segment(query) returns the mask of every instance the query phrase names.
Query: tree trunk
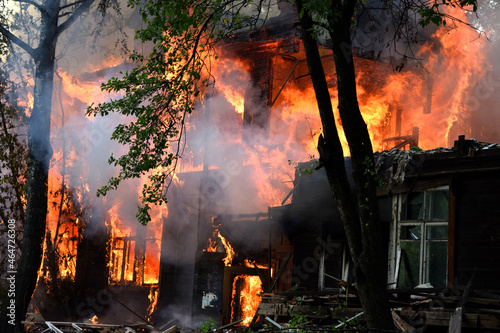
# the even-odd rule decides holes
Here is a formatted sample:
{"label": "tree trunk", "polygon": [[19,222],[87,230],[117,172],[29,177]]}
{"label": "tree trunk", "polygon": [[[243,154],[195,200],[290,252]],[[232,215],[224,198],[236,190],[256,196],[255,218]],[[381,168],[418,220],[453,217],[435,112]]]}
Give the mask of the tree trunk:
{"label": "tree trunk", "polygon": [[354,275],[359,295],[369,327],[383,329],[393,328],[386,286],[386,266],[384,251],[385,247],[382,241],[382,227],[378,217],[378,206],[375,192],[376,186],[374,174],[373,151],[366,124],[361,115],[357,99],[355,74],[351,46],[349,26],[351,22],[352,8],[346,7],[355,1],[347,2],[344,6],[339,2],[336,8],[332,8],[332,13],[343,13],[342,19],[333,19],[329,22],[332,38],[338,85],[339,111],[351,154],[353,169],[353,175],[356,191],[356,199],[352,194],[347,180],[342,149],[336,128],[330,97],[316,41],[311,34],[313,23],[309,11],[303,8],[303,3],[299,0],[296,5],[301,16],[302,36],[308,64],[315,91],[323,127],[323,134],[318,143],[318,150],[339,209],[348,241],[354,268]]}
{"label": "tree trunk", "polygon": [[42,15],[41,21],[40,42],[35,55],[35,63],[36,67],[34,93],[34,106],[29,120],[28,133],[27,188],[27,200],[24,229],[22,252],[16,275],[15,318],[15,326],[7,322],[10,318],[6,316],[6,304],[4,304],[2,318],[4,322],[2,332],[24,332],[22,322],[25,318],[30,301],[36,286],[38,272],[42,259],[43,243],[46,227],[48,179],[48,174],[52,151],[50,140],[50,129],[53,80],[55,61],[55,51],[57,40],[57,32],[59,0],[49,0]]}
{"label": "tree trunk", "polygon": [[362,117],[357,99],[356,80],[350,34],[351,19],[353,15],[355,1],[351,0],[341,6],[339,1],[336,10],[342,12],[342,17],[338,19],[332,19],[329,23],[331,28],[330,33],[332,39],[334,59],[337,75],[339,103],[339,112],[351,153],[353,172],[353,177],[357,194],[357,201],[359,209],[359,219],[358,223],[361,235],[361,240],[352,240],[360,245],[362,250],[353,254],[354,273],[359,295],[363,305],[368,323],[376,328],[389,329],[394,327],[389,304],[387,290],[387,263],[385,259],[386,244],[382,243],[383,235],[383,227],[379,218],[376,191],[376,180],[374,163],[373,150],[367,127]]}

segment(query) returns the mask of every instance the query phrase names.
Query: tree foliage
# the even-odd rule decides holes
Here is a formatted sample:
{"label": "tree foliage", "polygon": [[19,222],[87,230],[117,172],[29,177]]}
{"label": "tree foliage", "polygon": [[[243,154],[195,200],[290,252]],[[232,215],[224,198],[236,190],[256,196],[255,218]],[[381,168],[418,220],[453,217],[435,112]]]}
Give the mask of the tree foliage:
{"label": "tree foliage", "polygon": [[150,43],[154,46],[150,54],[144,55],[134,51],[129,58],[138,65],[120,78],[113,78],[102,86],[107,92],[123,92],[123,97],[89,108],[88,113],[106,115],[112,112],[118,112],[130,117],[130,123],[118,125],[111,138],[129,147],[128,152],[118,157],[110,156],[109,163],[119,167],[119,173],[97,192],[103,196],[110,190],[115,190],[122,180],[133,178],[137,178],[151,171],[149,184],[144,186],[141,199],[145,205],[139,208],[137,216],[142,224],[146,224],[150,219],[148,212],[150,204],[160,204],[164,202],[164,194],[172,172],[181,153],[182,147],[181,142],[186,115],[192,112],[195,101],[199,98],[205,87],[213,82],[205,73],[210,73],[211,60],[218,59],[214,53],[216,44],[241,29],[256,27],[266,19],[261,14],[265,5],[264,2],[238,1],[213,1],[193,0],[189,1],[149,1],[145,3],[138,1],[129,2],[131,6],[140,6],[139,11],[146,25],[143,29],[138,30],[135,37],[143,43]]}
{"label": "tree foliage", "polygon": [[[0,183],[0,216],[1,220],[0,229],[3,235],[7,235],[7,221],[11,219],[16,220],[18,226],[22,226],[24,219],[24,206],[26,199],[25,183],[26,161],[26,146],[19,134],[20,130],[26,122],[26,119],[23,108],[19,107],[13,99],[13,95],[8,81],[4,74],[0,71],[0,168],[1,172]],[[0,267],[8,267],[8,241],[2,241],[0,245]],[[0,299],[5,298],[7,287],[7,283],[3,275],[0,284]],[[16,244],[21,244],[22,240],[22,230],[19,228],[16,233]]]}
{"label": "tree foliage", "polygon": [[23,109],[19,107],[13,98],[12,92],[8,87],[8,81],[4,75],[0,72],[0,165],[2,172],[2,176],[0,180],[0,216],[3,222],[9,219],[15,219],[22,222],[24,218],[25,188],[24,189],[26,162],[26,146],[24,141],[20,135],[27,120]]}

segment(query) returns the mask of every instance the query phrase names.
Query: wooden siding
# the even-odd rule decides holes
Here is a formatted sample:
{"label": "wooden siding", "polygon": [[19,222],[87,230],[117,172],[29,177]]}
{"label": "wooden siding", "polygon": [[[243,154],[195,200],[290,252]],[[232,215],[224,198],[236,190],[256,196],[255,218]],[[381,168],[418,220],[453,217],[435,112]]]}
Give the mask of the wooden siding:
{"label": "wooden siding", "polygon": [[455,250],[455,285],[466,285],[474,270],[477,269],[472,288],[481,289],[500,289],[500,172],[496,171],[483,172],[479,172],[458,176],[455,183],[456,197]]}

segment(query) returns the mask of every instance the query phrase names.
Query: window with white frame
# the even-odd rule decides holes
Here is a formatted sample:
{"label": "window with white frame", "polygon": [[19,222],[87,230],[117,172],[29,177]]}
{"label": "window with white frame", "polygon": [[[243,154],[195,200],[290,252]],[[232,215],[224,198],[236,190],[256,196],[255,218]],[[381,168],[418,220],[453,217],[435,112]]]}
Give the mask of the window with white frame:
{"label": "window with white frame", "polygon": [[413,191],[407,194],[401,194],[398,199],[399,218],[394,229],[397,237],[397,243],[395,281],[398,288],[412,288],[420,284],[428,283],[435,287],[446,287],[447,269],[449,191],[447,186],[420,191]]}

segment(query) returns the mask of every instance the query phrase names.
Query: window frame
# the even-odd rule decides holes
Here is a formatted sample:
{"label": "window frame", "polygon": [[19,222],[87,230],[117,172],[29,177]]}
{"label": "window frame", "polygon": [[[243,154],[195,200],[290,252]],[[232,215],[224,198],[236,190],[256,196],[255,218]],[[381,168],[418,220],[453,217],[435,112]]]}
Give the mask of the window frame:
{"label": "window frame", "polygon": [[[389,288],[398,288],[399,276],[402,258],[401,257],[401,229],[405,226],[419,226],[421,231],[420,244],[418,281],[414,281],[417,285],[429,282],[429,252],[427,248],[429,243],[446,242],[446,272],[445,281],[448,280],[449,269],[448,265],[449,247],[450,205],[450,189],[448,185],[420,189],[413,193],[420,192],[424,193],[423,201],[424,203],[423,209],[424,213],[423,217],[418,219],[403,219],[403,207],[404,197],[408,195],[408,192],[398,194],[393,197],[393,218],[391,222],[391,234],[389,246],[389,254],[388,277]],[[426,214],[427,193],[440,190],[448,190],[448,212],[446,220],[442,219],[427,219]],[[427,229],[436,226],[447,226],[447,238],[434,240],[427,237]]]}

